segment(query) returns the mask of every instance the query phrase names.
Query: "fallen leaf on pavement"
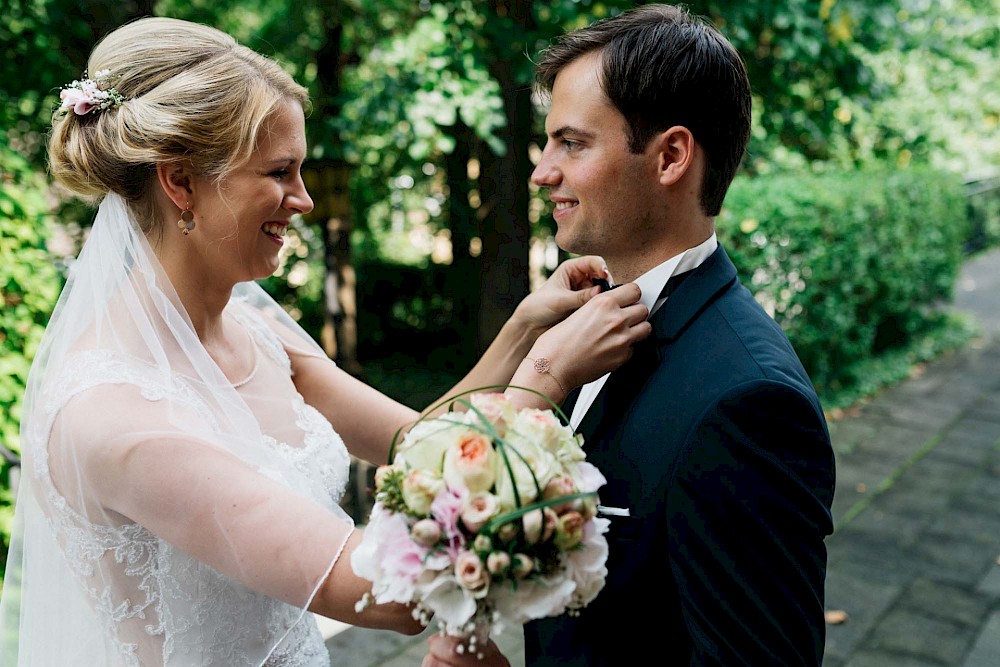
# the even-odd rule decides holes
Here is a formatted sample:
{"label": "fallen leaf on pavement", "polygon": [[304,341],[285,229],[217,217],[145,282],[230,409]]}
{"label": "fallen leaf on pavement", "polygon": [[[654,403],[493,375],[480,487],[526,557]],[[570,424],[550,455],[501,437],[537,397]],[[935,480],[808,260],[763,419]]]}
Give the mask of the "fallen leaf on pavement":
{"label": "fallen leaf on pavement", "polygon": [[828,625],[838,625],[848,621],[848,615],[846,611],[842,610],[827,610],[825,613],[825,620]]}

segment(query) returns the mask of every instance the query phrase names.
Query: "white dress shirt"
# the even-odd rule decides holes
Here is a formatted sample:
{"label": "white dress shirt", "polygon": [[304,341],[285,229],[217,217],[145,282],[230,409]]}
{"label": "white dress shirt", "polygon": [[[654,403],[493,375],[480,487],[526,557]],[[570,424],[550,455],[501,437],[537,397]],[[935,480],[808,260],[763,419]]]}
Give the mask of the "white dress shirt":
{"label": "white dress shirt", "polygon": [[[717,237],[714,232],[706,241],[671,258],[643,274],[634,281],[641,289],[640,303],[647,306],[650,317],[660,308],[667,298],[658,298],[669,279],[674,275],[678,275],[697,268],[715,251],[718,245]],[[578,427],[584,416],[603,387],[610,373],[583,386],[572,413],[570,424],[574,430]]]}

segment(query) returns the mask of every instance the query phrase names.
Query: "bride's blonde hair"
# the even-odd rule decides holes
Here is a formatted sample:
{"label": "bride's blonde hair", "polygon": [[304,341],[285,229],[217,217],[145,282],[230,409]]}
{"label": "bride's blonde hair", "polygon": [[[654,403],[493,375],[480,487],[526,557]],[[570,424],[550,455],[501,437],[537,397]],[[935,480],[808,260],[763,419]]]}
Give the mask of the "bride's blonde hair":
{"label": "bride's blonde hair", "polygon": [[94,48],[86,68],[89,74],[109,69],[108,82],[127,100],[121,106],[80,116],[71,112],[55,113],[49,144],[49,166],[52,175],[71,191],[85,198],[98,199],[112,191],[122,196],[146,232],[153,226],[157,216],[153,187],[157,163],[183,160],[198,173],[219,180],[251,157],[261,126],[280,103],[292,98],[308,109],[308,92],[274,61],[242,45],[226,33],[204,25],[176,19],[155,17],[136,20],[111,32]]}

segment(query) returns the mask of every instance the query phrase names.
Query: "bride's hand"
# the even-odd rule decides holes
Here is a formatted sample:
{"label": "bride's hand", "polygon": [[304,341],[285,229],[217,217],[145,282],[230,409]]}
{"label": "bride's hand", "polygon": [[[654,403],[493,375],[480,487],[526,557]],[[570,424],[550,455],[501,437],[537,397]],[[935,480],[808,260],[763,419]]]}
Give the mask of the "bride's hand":
{"label": "bride's hand", "polygon": [[524,298],[514,311],[513,318],[525,327],[536,332],[536,337],[565,318],[600,293],[599,288],[593,286],[592,278],[606,278],[605,264],[602,258],[595,256],[585,256],[564,261],[542,286]]}
{"label": "bride's hand", "polygon": [[549,371],[557,378],[565,391],[584,385],[619,367],[631,357],[634,344],[646,338],[653,330],[647,321],[648,308],[639,302],[641,291],[635,283],[627,283],[611,291],[590,298],[587,303],[543,334],[537,339],[529,354],[534,359],[544,357],[550,361]]}

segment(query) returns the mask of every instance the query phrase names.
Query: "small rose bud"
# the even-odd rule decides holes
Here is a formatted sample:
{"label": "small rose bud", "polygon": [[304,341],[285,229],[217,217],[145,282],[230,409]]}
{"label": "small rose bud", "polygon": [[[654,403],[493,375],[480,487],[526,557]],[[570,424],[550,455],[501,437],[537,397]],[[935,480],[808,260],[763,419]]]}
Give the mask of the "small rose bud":
{"label": "small rose bud", "polygon": [[518,553],[513,556],[512,561],[512,568],[514,576],[519,579],[522,579],[532,572],[534,568],[534,562],[530,557],[522,553]]}
{"label": "small rose bud", "polygon": [[504,542],[509,542],[516,538],[519,531],[517,524],[511,522],[504,524],[498,529],[496,534],[499,539]]}
{"label": "small rose bud", "polygon": [[583,529],[586,521],[582,515],[578,512],[570,511],[560,516],[556,528],[554,540],[557,547],[561,550],[567,550],[573,548],[581,542],[583,535]]}
{"label": "small rose bud", "polygon": [[533,545],[537,543],[541,537],[544,517],[541,510],[536,509],[528,512],[522,516],[525,539],[528,544]]}
{"label": "small rose bud", "polygon": [[502,574],[510,567],[511,563],[510,555],[505,552],[495,551],[489,554],[487,558],[487,568],[491,574],[497,575]]}
{"label": "small rose bud", "polygon": [[441,536],[441,526],[433,519],[428,518],[417,521],[411,529],[411,536],[416,542],[425,546],[431,546],[437,543]]}
{"label": "small rose bud", "polygon": [[542,531],[541,540],[542,542],[546,542],[551,538],[555,531],[559,520],[559,518],[555,511],[549,507],[543,508],[544,522],[544,526]]}
{"label": "small rose bud", "polygon": [[492,550],[492,539],[488,536],[484,534],[478,534],[473,541],[473,549],[478,552],[486,552]]}

